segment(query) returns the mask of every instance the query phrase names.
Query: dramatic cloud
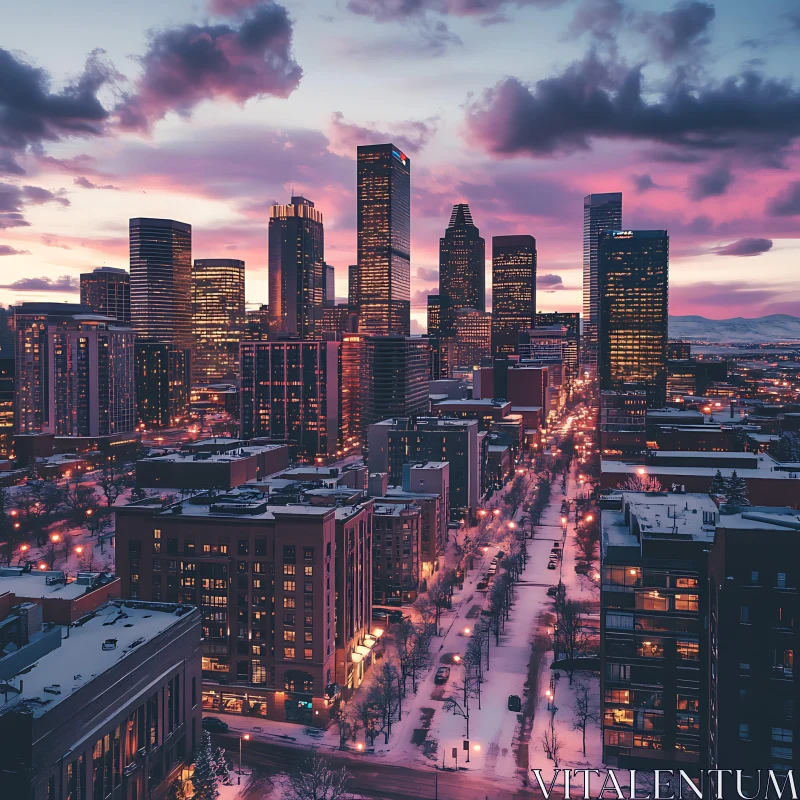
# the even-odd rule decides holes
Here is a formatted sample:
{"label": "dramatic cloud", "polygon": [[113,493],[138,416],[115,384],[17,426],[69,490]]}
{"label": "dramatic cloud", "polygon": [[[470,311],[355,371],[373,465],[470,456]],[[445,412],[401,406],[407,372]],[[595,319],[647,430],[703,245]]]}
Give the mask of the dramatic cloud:
{"label": "dramatic cloud", "polygon": [[39,148],[43,143],[60,141],[68,137],[100,136],[105,130],[109,113],[96,96],[103,86],[116,78],[114,71],[103,60],[101,51],[95,51],[88,57],[83,73],[59,92],[50,92],[50,75],[44,70],[23,62],[7,50],[0,48],[0,174],[24,174],[15,157],[23,154],[30,148]]}
{"label": "dramatic cloud", "polygon": [[568,29],[568,38],[576,38],[587,33],[600,42],[615,42],[617,32],[621,24],[631,14],[621,0],[585,0],[577,9]]}
{"label": "dramatic cloud", "polygon": [[771,199],[767,205],[768,212],[774,216],[791,216],[800,215],[800,181],[795,181],[780,195]]}
{"label": "dramatic cloud", "polygon": [[762,313],[766,304],[780,299],[786,295],[779,287],[766,287],[740,282],[700,282],[689,285],[670,286],[670,308],[672,313],[689,314],[694,313],[707,314],[710,307],[714,309],[713,316],[722,318],[744,313],[748,317],[757,316]]}
{"label": "dramatic cloud", "polygon": [[550,8],[561,5],[564,0],[348,0],[347,8],[354,13],[371,17],[379,21],[404,21],[411,17],[424,15],[427,11],[461,17],[477,17],[489,22],[496,21],[498,16],[508,9],[514,7],[527,7]]}
{"label": "dramatic cloud", "polygon": [[357,146],[392,142],[412,154],[419,152],[430,140],[436,132],[438,119],[434,117],[421,121],[405,121],[392,125],[393,133],[383,132],[372,127],[362,126],[345,121],[343,113],[338,111],[331,114],[329,133],[331,144],[331,151],[349,158],[355,158]]}
{"label": "dramatic cloud", "polygon": [[434,282],[438,282],[439,278],[439,274],[438,270],[424,267],[418,267],[416,273],[416,279],[427,283]]}
{"label": "dramatic cloud", "polygon": [[545,274],[541,275],[538,275],[536,280],[537,290],[541,290],[547,292],[551,292],[565,289],[561,276],[554,274]]}
{"label": "dramatic cloud", "polygon": [[695,0],[687,0],[676,4],[672,10],[659,14],[646,13],[641,15],[637,27],[647,35],[651,49],[664,61],[668,62],[694,53],[709,42],[708,29],[716,14],[713,5]]}
{"label": "dramatic cloud", "polygon": [[562,73],[530,85],[510,76],[485,91],[467,107],[467,135],[493,154],[508,156],[528,155],[539,157],[590,149],[594,139],[658,142],[694,152],[745,150],[774,163],[800,133],[800,91],[791,82],[769,78],[751,70],[716,83],[694,83],[680,69],[672,75],[669,86],[657,97],[644,89],[641,68],[622,69],[591,54],[583,60],[572,64]]}
{"label": "dramatic cloud", "polygon": [[248,11],[256,6],[261,4],[265,0],[210,0],[209,5],[209,11],[213,14],[220,16],[236,16]]}
{"label": "dramatic cloud", "polygon": [[146,130],[172,110],[186,117],[203,100],[225,99],[243,103],[251,99],[266,96],[288,97],[298,86],[303,73],[292,54],[292,25],[285,8],[277,3],[265,3],[234,25],[222,23],[202,26],[190,24],[152,34],[148,51],[139,60],[143,68],[143,74],[136,83],[134,92],[118,108],[120,123],[124,128]]}
{"label": "dramatic cloud", "polygon": [[56,236],[49,234],[45,234],[40,237],[41,243],[45,246],[49,247],[62,249],[66,250],[70,250],[73,248],[71,246],[61,243]]}
{"label": "dramatic cloud", "polygon": [[657,187],[652,178],[649,174],[640,174],[642,175],[633,174],[631,178],[637,191],[641,193]]}
{"label": "dramatic cloud", "polygon": [[0,183],[0,229],[26,226],[30,225],[24,218],[23,211],[26,205],[40,205],[51,202],[64,206],[69,206],[69,200],[60,193],[56,193],[37,186],[19,186],[14,184]]}
{"label": "dramatic cloud", "polygon": [[0,286],[0,288],[12,291],[21,292],[73,292],[79,290],[79,283],[75,278],[65,275],[54,280],[48,277],[32,278],[25,278],[15,281],[8,285]]}
{"label": "dramatic cloud", "polygon": [[89,189],[115,190],[119,190],[121,188],[110,184],[104,185],[100,185],[92,182],[85,177],[81,176],[74,179],[75,184],[84,188]]}
{"label": "dramatic cloud", "polygon": [[436,294],[438,290],[436,286],[431,288],[422,289],[412,292],[410,304],[412,308],[427,309],[428,297],[431,294]]}
{"label": "dramatic cloud", "polygon": [[725,194],[729,186],[733,180],[733,176],[728,168],[724,166],[719,166],[708,171],[694,176],[691,183],[690,193],[693,198],[699,200],[713,196],[719,196]]}
{"label": "dramatic cloud", "polygon": [[8,245],[0,244],[0,256],[26,255],[30,254],[30,251],[24,250],[18,250]]}
{"label": "dramatic cloud", "polygon": [[772,239],[762,238],[742,238],[727,245],[716,248],[712,251],[721,256],[727,256],[748,257],[760,255],[771,250],[773,243]]}

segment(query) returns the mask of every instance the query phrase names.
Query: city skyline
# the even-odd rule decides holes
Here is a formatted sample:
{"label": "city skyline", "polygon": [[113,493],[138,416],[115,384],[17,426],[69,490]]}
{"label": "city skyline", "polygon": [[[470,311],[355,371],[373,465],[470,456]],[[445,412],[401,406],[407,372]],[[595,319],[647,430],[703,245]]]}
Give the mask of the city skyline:
{"label": "city skyline", "polygon": [[[667,228],[673,236],[672,311],[719,317],[797,311],[797,295],[789,282],[797,250],[796,113],[800,100],[791,62],[792,25],[775,34],[776,23],[792,4],[775,1],[760,15],[738,3],[712,8],[680,37],[672,3],[649,2],[634,10],[608,3],[632,25],[586,13],[592,4],[565,2],[546,9],[497,1],[495,24],[487,27],[449,3],[407,18],[377,11],[382,4],[286,6],[281,74],[262,74],[257,86],[235,86],[208,76],[180,108],[185,118],[151,85],[162,67],[148,38],[217,22],[239,31],[242,20],[177,3],[168,12],[147,3],[133,10],[123,32],[95,18],[84,2],[70,9],[81,34],[63,44],[58,10],[43,23],[21,7],[8,16],[5,68],[34,82],[51,75],[54,94],[82,72],[85,56],[99,45],[127,79],[128,104],[120,109],[104,87],[71,133],[90,127],[98,135],[74,137],[50,119],[44,139],[6,138],[3,215],[2,302],[73,298],[79,272],[101,265],[126,266],[125,221],[132,217],[171,217],[177,204],[195,232],[194,255],[199,258],[237,257],[248,262],[248,307],[267,302],[264,232],[269,204],[285,201],[291,190],[312,196],[326,218],[327,261],[337,268],[337,298],[346,297],[346,266],[355,261],[355,146],[394,140],[413,157],[411,295],[415,333],[424,329],[425,297],[437,282],[437,243],[454,203],[468,201],[485,237],[531,232],[540,246],[540,310],[580,310],[580,202],[585,194],[620,190],[626,193],[626,224],[635,229]],[[615,105],[622,75],[638,75],[632,66],[644,57],[642,108],[670,120],[672,137],[613,118],[564,129],[554,123],[539,141],[514,136],[509,121],[530,111],[551,116],[545,88],[562,86],[571,77]],[[692,88],[720,110],[716,120],[692,119],[658,90],[667,85]],[[531,24],[553,43],[533,57],[520,44]],[[730,110],[738,106],[764,121],[745,131]],[[331,78],[340,90],[332,99],[322,63],[333,64]],[[495,138],[484,123],[489,112],[502,122]],[[774,91],[772,109],[758,106],[758,96]],[[439,38],[413,36],[425,21]],[[687,62],[697,67],[692,77],[680,77]],[[128,55],[142,54],[143,75]],[[25,67],[31,63],[45,71],[38,78]],[[390,98],[404,97],[402,113]],[[434,71],[439,80],[419,80]]]}

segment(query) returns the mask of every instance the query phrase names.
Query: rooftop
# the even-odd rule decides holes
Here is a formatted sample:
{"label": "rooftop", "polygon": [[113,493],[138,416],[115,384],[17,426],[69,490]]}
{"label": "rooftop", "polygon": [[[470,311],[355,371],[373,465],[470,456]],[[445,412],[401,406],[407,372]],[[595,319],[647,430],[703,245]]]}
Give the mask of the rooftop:
{"label": "rooftop", "polygon": [[66,638],[62,638],[61,646],[47,654],[9,680],[9,684],[18,688],[22,683],[23,691],[16,693],[8,692],[6,702],[0,704],[0,714],[12,708],[23,706],[39,719],[60,702],[124,659],[144,643],[154,639],[172,626],[183,616],[193,610],[193,606],[117,600],[102,605],[94,612],[73,623]]}
{"label": "rooftop", "polygon": [[100,577],[103,573],[81,573],[79,581],[65,582],[65,573],[61,571],[32,571],[26,572],[21,568],[0,568],[0,595],[9,592],[19,598],[32,599],[39,599],[43,598],[72,600],[82,596],[92,591],[102,584]]}
{"label": "rooftop", "polygon": [[374,505],[374,512],[376,516],[387,516],[398,517],[408,513],[419,513],[419,508],[414,502],[410,502],[405,505],[400,504]]}
{"label": "rooftop", "polygon": [[800,531],[800,512],[792,508],[751,506],[746,508],[722,507],[718,526],[725,529],[750,530],[781,530],[792,529]]}

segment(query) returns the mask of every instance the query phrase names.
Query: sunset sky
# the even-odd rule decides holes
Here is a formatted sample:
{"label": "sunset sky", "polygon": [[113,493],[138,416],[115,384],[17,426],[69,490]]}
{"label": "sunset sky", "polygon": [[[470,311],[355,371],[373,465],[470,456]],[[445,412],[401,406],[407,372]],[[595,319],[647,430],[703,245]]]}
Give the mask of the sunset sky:
{"label": "sunset sky", "polygon": [[128,267],[127,219],[134,216],[170,217],[192,224],[194,258],[236,257],[246,260],[248,305],[267,302],[267,221],[269,205],[302,193],[325,215],[326,260],[337,268],[337,296],[346,297],[347,265],[355,262],[355,146],[392,140],[412,157],[412,314],[415,331],[423,331],[425,296],[437,288],[438,244],[454,203],[467,201],[490,251],[491,236],[527,232],[538,240],[540,310],[580,310],[583,194],[622,190],[625,228],[666,228],[671,235],[670,312],[722,317],[800,312],[800,2],[785,0],[726,0],[718,3],[597,0],[291,0],[279,3],[244,0],[140,0],[131,4],[98,0],[33,0],[4,7],[0,37],[0,302],[76,299],[79,273],[100,265]]}

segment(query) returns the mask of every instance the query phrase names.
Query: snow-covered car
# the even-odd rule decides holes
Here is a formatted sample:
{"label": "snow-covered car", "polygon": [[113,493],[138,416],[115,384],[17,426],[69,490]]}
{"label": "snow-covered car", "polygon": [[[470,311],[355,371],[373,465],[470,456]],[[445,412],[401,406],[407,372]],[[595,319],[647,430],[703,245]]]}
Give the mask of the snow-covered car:
{"label": "snow-covered car", "polygon": [[227,732],[229,728],[228,724],[216,717],[211,716],[202,718],[202,728],[207,731],[212,732]]}
{"label": "snow-covered car", "polygon": [[443,666],[437,669],[434,680],[435,684],[443,684],[447,682],[449,678],[450,674],[450,668]]}
{"label": "snow-covered car", "polygon": [[521,712],[521,698],[517,695],[510,695],[508,698],[508,710],[515,712]]}
{"label": "snow-covered car", "polygon": [[555,561],[552,560],[548,562],[547,568],[550,570],[554,570],[558,567],[557,566]]}

